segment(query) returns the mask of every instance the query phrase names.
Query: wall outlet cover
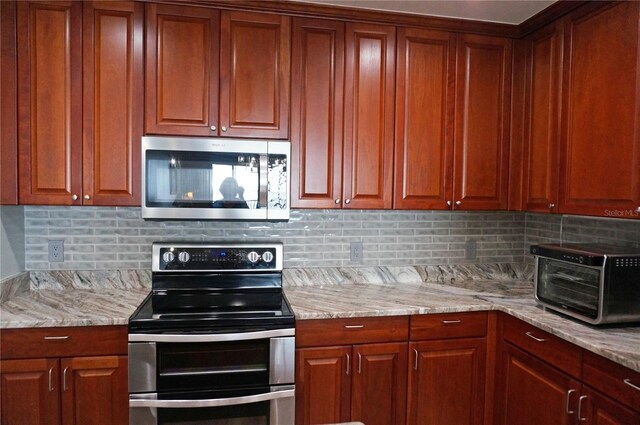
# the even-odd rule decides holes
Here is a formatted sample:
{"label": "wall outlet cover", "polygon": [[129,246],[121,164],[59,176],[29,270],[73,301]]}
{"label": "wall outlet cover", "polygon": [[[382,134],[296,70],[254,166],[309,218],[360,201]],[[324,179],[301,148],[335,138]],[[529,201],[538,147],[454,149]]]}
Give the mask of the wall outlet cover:
{"label": "wall outlet cover", "polygon": [[363,259],[363,242],[359,241],[355,241],[357,242],[351,242],[350,245],[350,258],[351,262],[358,263],[362,263]]}
{"label": "wall outlet cover", "polygon": [[49,262],[64,262],[64,240],[49,240],[48,245],[48,258]]}

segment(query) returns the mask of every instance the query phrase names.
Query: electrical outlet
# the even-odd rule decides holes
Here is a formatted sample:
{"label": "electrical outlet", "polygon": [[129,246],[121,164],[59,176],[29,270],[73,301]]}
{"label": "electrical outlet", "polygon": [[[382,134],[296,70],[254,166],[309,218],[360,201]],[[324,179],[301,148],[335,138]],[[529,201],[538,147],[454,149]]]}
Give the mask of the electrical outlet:
{"label": "electrical outlet", "polygon": [[49,262],[64,262],[64,240],[49,240],[48,245],[48,258]]}
{"label": "electrical outlet", "polygon": [[465,245],[465,259],[470,260],[475,260],[477,256],[477,242],[474,240],[468,240]]}
{"label": "electrical outlet", "polygon": [[358,263],[362,263],[363,259],[363,244],[360,240],[355,242],[351,242],[350,245],[350,258],[351,262]]}

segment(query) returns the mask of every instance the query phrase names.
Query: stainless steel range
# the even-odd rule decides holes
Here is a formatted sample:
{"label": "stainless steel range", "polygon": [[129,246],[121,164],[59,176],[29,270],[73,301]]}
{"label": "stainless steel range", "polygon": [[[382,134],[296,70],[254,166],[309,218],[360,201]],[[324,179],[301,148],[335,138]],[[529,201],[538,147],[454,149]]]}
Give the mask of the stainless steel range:
{"label": "stainless steel range", "polygon": [[235,243],[231,244],[169,243],[153,243],[152,274],[152,292],[129,319],[129,387],[130,425],[206,424],[244,425],[251,424],[289,425],[294,423],[294,392],[295,325],[293,313],[282,291],[283,246],[278,243]]}

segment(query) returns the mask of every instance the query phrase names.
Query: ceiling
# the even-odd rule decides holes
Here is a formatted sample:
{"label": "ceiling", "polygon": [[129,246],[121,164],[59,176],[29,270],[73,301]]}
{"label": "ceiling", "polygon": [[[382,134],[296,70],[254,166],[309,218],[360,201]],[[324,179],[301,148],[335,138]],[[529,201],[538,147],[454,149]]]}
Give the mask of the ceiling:
{"label": "ceiling", "polygon": [[520,24],[555,2],[557,0],[450,0],[446,1],[440,0],[289,0],[300,2],[351,7],[356,8],[377,10],[424,15],[473,20],[512,24]]}

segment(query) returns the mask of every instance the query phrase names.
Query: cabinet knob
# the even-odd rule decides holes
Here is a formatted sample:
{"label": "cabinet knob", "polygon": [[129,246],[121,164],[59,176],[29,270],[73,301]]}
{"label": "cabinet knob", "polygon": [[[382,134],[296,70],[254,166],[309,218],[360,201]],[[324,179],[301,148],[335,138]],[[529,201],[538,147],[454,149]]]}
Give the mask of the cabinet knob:
{"label": "cabinet knob", "polygon": [[224,126],[222,126],[221,129],[224,133],[225,132],[227,131],[227,128]]}
{"label": "cabinet knob", "polygon": [[217,127],[214,125],[213,125],[209,128],[213,131],[216,131]]}
{"label": "cabinet knob", "polygon": [[640,213],[640,205],[636,210],[637,213]]}
{"label": "cabinet knob", "polygon": [[452,201],[451,200],[447,200],[449,201],[446,201],[447,206],[451,206],[452,205]]}
{"label": "cabinet knob", "polygon": [[335,200],[335,204],[340,204],[341,200],[340,198],[339,198]]}
{"label": "cabinet knob", "polygon": [[71,196],[71,198],[74,202],[75,201],[78,199],[78,195],[74,194]]}
{"label": "cabinet knob", "polygon": [[90,195],[86,194],[83,198],[86,200],[90,200],[91,199]]}
{"label": "cabinet knob", "polygon": [[553,209],[555,206],[555,204],[553,203],[549,203],[548,206],[549,209]]}
{"label": "cabinet knob", "polygon": [[459,200],[454,203],[458,206],[460,206],[462,203],[462,201]]}
{"label": "cabinet knob", "polygon": [[350,204],[351,200],[350,202],[350,199],[346,199],[345,202],[345,204]]}

